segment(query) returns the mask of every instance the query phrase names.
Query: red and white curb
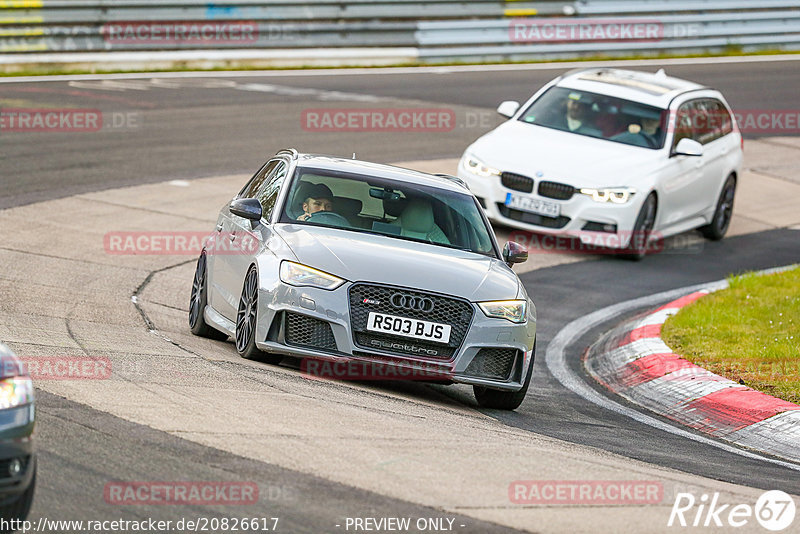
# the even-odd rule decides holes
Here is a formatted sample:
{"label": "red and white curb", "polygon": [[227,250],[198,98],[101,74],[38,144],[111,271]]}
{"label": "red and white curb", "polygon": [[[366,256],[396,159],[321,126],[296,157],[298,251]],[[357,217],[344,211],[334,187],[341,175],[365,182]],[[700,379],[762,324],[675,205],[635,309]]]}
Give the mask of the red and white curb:
{"label": "red and white curb", "polygon": [[717,438],[793,461],[800,462],[800,406],[762,393],[710,372],[675,354],[659,337],[665,320],[683,307],[708,294],[709,290],[699,290],[671,302],[644,316],[628,322],[607,333],[588,350],[584,357],[584,365],[591,376],[610,390],[632,402],[675,421]]}

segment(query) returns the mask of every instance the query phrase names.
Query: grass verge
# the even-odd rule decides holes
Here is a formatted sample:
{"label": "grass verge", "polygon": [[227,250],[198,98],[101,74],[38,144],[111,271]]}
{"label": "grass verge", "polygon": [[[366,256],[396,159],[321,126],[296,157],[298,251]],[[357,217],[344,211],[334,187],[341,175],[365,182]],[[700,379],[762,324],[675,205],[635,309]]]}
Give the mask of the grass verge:
{"label": "grass verge", "polygon": [[661,337],[671,349],[690,361],[715,373],[781,399],[800,404],[800,267],[785,272],[761,276],[751,273],[729,278],[730,287],[707,296],[684,308],[665,323]]}
{"label": "grass verge", "polygon": [[610,61],[659,60],[672,59],[753,56],[788,55],[800,55],[800,50],[769,49],[750,51],[744,51],[736,47],[727,47],[719,51],[678,54],[663,53],[651,54],[592,55],[570,58],[544,58],[540,60],[498,61],[483,62],[479,61],[462,61],[419,63],[402,63],[386,65],[362,65],[316,66],[312,65],[276,66],[265,63],[249,65],[229,65],[226,60],[220,60],[221,65],[210,68],[200,68],[196,66],[185,66],[182,61],[176,61],[175,66],[171,68],[157,68],[144,71],[140,69],[118,69],[106,68],[80,69],[48,64],[6,72],[0,70],[0,77],[44,76],[51,75],[114,74],[177,72],[255,71],[286,70],[321,70],[362,68],[425,67],[491,65],[551,64],[585,62]]}

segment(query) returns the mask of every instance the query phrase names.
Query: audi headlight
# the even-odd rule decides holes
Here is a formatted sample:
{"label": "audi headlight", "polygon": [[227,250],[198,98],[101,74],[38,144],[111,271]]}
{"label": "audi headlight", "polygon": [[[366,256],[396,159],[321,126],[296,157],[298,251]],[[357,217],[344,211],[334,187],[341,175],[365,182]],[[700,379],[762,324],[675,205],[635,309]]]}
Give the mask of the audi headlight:
{"label": "audi headlight", "polygon": [[527,304],[526,300],[507,300],[503,301],[498,301],[482,302],[478,304],[484,314],[488,317],[505,319],[515,323],[521,323],[525,322]]}
{"label": "audi headlight", "polygon": [[636,190],[628,187],[620,187],[618,188],[601,188],[597,189],[593,188],[581,188],[579,193],[586,195],[591,196],[594,201],[601,203],[611,202],[617,204],[626,204],[636,192]]}
{"label": "audi headlight", "polygon": [[345,280],[314,268],[290,261],[285,261],[281,263],[280,272],[280,277],[281,281],[289,285],[314,287],[329,290],[333,290],[341,286]]}
{"label": "audi headlight", "polygon": [[484,177],[499,176],[502,172],[485,164],[472,155],[465,155],[462,161],[462,166],[466,171],[476,175]]}
{"label": "audi headlight", "polygon": [[30,404],[34,399],[34,390],[32,382],[27,375],[0,380],[0,410],[4,410]]}

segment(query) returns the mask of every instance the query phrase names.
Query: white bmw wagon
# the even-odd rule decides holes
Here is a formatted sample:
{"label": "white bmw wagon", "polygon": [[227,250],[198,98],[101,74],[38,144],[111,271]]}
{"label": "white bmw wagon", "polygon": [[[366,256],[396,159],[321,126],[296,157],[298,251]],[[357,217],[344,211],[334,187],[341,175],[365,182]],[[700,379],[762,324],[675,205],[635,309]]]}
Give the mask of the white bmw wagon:
{"label": "white bmw wagon", "polygon": [[667,75],[606,68],[575,69],[547,84],[523,105],[513,101],[502,102],[497,111],[510,119],[468,146],[460,161],[458,175],[467,182],[492,221],[538,233],[573,237],[614,249],[638,260],[646,254],[649,242],[697,228],[709,239],[718,240],[724,236],[730,223],[737,182],[742,168],[743,141],[730,107],[719,91]]}

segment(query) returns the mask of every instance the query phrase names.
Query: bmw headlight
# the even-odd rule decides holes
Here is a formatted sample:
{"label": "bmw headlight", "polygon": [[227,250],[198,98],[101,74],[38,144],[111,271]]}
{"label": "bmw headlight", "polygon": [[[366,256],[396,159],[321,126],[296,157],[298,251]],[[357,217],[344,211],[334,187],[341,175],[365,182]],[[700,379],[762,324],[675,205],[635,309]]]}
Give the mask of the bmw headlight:
{"label": "bmw headlight", "polygon": [[19,376],[17,377],[7,378],[0,381],[0,410],[4,410],[30,404],[34,399],[34,390],[32,382],[30,378],[26,376]]}
{"label": "bmw headlight", "polygon": [[476,175],[486,177],[495,176],[499,176],[502,172],[485,164],[472,155],[465,155],[462,161],[462,166],[466,171]]}
{"label": "bmw headlight", "polygon": [[484,314],[488,317],[505,319],[515,323],[523,323],[526,319],[527,300],[506,300],[504,301],[498,301],[480,302],[478,304]]}
{"label": "bmw headlight", "polygon": [[590,196],[595,202],[604,203],[609,202],[617,204],[626,204],[636,192],[636,190],[628,187],[619,187],[617,188],[601,188],[597,189],[593,188],[581,188],[579,193]]}
{"label": "bmw headlight", "polygon": [[281,281],[289,285],[314,287],[329,290],[333,290],[341,286],[345,280],[314,268],[290,261],[285,261],[281,263],[280,272],[280,277]]}

